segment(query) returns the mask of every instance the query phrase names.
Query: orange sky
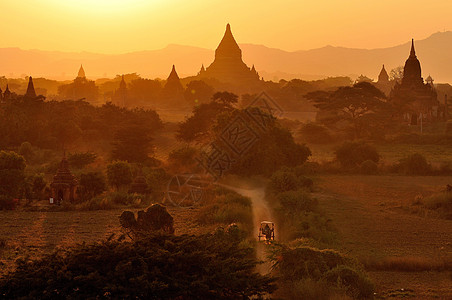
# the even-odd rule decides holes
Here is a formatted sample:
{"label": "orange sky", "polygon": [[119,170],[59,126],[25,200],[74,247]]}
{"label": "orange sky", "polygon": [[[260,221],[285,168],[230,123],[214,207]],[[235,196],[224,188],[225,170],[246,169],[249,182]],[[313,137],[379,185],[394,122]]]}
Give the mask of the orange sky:
{"label": "orange sky", "polygon": [[216,0],[40,0],[0,0],[1,28],[0,47],[19,47],[25,49],[58,50],[65,51],[84,51],[104,53],[121,53],[162,48],[169,44],[182,44],[214,49],[224,31],[225,24],[230,22],[236,39],[241,43],[261,44],[286,50],[296,50],[309,49],[328,45],[364,48],[375,48],[392,46],[405,42],[411,38],[422,39],[437,31],[451,30],[452,14],[452,1],[448,0],[332,0],[304,1],[248,0],[244,1],[234,0],[222,1]]}

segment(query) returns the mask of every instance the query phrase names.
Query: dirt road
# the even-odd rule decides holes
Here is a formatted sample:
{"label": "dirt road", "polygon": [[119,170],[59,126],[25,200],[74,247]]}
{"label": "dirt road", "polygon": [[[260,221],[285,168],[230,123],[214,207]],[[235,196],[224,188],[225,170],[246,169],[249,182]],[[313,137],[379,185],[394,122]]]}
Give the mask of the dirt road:
{"label": "dirt road", "polygon": [[[253,217],[253,226],[254,224],[253,232],[256,240],[258,240],[258,232],[260,225],[260,221],[270,221],[274,220],[272,216],[271,212],[265,199],[265,191],[264,187],[254,188],[241,188],[233,186],[225,185],[221,185],[251,199],[252,203]],[[262,274],[267,274],[271,272],[271,263],[267,261],[267,256],[266,252],[267,246],[264,242],[259,242],[256,248],[257,255],[257,259],[265,262],[259,265],[257,269]],[[277,230],[277,225],[275,231],[275,238],[279,237]]]}

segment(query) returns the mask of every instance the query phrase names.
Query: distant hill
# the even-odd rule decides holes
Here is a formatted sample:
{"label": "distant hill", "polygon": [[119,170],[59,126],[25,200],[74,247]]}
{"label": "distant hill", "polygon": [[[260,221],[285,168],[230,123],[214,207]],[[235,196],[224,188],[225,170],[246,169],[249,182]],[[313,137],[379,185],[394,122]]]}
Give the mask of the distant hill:
{"label": "distant hill", "polygon": [[[170,45],[162,49],[128,53],[117,55],[98,54],[85,52],[79,53],[71,53],[51,51],[29,50],[23,50],[16,48],[0,48],[0,75],[19,77],[23,75],[42,76],[58,79],[71,79],[75,77],[80,64],[83,63],[88,78],[112,77],[118,74],[135,72],[145,77],[156,78],[154,77],[166,78],[170,72],[172,64],[176,64],[176,69],[181,77],[196,75],[202,64],[207,67],[213,60],[215,51],[202,48],[178,45]],[[363,74],[371,78],[376,79],[383,63],[388,72],[393,68],[404,64],[410,50],[410,38],[406,37],[408,42],[394,47],[368,50],[328,46],[317,49],[290,52],[258,45],[246,44],[240,44],[245,62],[250,66],[254,64],[257,70],[267,80],[273,80],[299,78],[311,80],[331,76],[356,76]],[[430,74],[434,79],[436,83],[445,82],[452,82],[452,31],[436,33],[423,40],[415,41],[416,52],[421,64],[424,79]]]}

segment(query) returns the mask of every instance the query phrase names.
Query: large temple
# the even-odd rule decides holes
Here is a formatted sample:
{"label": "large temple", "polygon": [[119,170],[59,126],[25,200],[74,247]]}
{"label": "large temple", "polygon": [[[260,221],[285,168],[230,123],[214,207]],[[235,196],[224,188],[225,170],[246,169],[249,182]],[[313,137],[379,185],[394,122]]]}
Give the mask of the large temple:
{"label": "large temple", "polygon": [[403,118],[408,121],[413,125],[417,124],[419,120],[434,120],[440,117],[440,105],[437,99],[437,94],[432,84],[424,83],[421,73],[421,68],[420,63],[415,53],[414,40],[412,40],[410,55],[409,56],[405,63],[403,77],[400,83],[396,83],[391,91],[390,96],[392,102],[397,106],[402,109]]}
{"label": "large temple", "polygon": [[197,77],[199,79],[213,79],[223,83],[241,87],[248,86],[254,86],[260,82],[259,75],[253,65],[251,69],[242,61],[242,52],[234,38],[229,24],[227,24],[225,33],[220,43],[215,52],[215,58],[212,64],[206,68],[203,65]]}

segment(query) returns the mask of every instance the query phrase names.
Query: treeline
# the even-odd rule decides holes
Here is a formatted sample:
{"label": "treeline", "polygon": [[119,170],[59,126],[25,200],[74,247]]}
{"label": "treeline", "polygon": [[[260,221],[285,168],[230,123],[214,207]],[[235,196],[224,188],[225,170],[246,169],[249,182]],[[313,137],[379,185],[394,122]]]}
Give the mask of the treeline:
{"label": "treeline", "polygon": [[78,144],[87,144],[102,141],[112,141],[117,134],[120,138],[128,134],[123,131],[137,130],[141,132],[142,138],[146,141],[148,135],[163,125],[158,115],[154,110],[137,108],[133,109],[121,108],[110,103],[99,106],[95,106],[85,101],[47,101],[18,98],[0,104],[0,148],[9,149],[19,146],[26,141],[39,148],[59,150]]}

